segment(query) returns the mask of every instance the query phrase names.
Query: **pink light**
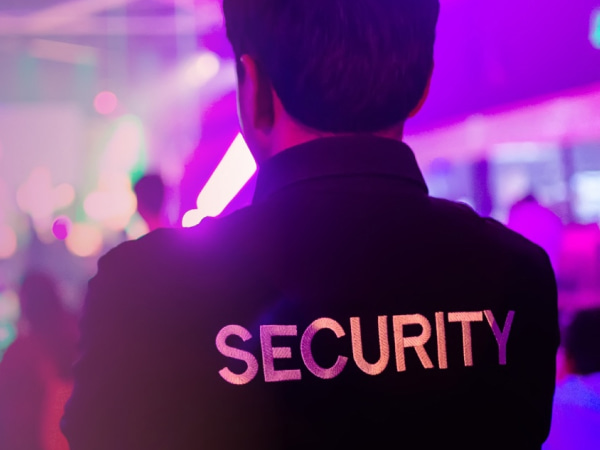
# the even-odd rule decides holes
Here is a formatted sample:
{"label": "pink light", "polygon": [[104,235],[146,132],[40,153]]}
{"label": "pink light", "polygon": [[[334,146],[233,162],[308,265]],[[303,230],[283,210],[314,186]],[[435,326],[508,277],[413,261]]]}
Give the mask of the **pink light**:
{"label": "pink light", "polygon": [[118,105],[118,100],[116,96],[113,92],[107,91],[102,91],[95,96],[94,102],[94,106],[96,110],[99,114],[106,115],[113,113],[116,109]]}
{"label": "pink light", "polygon": [[18,245],[16,233],[12,228],[7,225],[0,225],[0,259],[7,259],[11,257],[16,253]]}
{"label": "pink light", "polygon": [[185,214],[182,223],[183,227],[192,227],[198,225],[205,217],[215,217],[222,213],[227,206],[253,176],[257,169],[256,163],[248,147],[241,134],[238,134],[204,188],[200,193],[197,200],[197,209],[189,211]]}
{"label": "pink light", "polygon": [[65,240],[68,236],[72,225],[71,221],[68,217],[62,216],[57,218],[54,222],[52,226],[52,231],[55,237],[59,240]]}
{"label": "pink light", "polygon": [[96,255],[102,250],[103,241],[103,237],[100,229],[92,225],[80,223],[78,224],[74,224],[71,231],[65,241],[68,250],[75,255],[81,257],[88,257]]}

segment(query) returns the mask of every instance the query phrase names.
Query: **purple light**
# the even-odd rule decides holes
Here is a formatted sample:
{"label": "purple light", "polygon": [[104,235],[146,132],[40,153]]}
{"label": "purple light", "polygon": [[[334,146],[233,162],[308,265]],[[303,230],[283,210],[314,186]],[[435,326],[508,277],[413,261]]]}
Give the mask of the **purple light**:
{"label": "purple light", "polygon": [[59,216],[54,222],[52,226],[52,231],[55,237],[59,240],[65,240],[68,236],[71,229],[72,223],[69,218],[64,216]]}
{"label": "purple light", "polygon": [[95,96],[94,102],[94,106],[96,110],[99,114],[106,115],[113,113],[116,109],[118,105],[118,100],[116,96],[113,92],[107,91],[102,91]]}

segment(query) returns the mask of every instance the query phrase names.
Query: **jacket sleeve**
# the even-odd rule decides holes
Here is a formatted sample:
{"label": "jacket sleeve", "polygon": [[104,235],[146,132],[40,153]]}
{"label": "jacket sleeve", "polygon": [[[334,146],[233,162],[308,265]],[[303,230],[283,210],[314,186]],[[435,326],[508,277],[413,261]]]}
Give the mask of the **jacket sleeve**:
{"label": "jacket sleeve", "polygon": [[86,450],[110,448],[112,442],[118,415],[118,399],[123,383],[115,369],[124,361],[125,353],[122,346],[116,344],[123,339],[121,312],[113,298],[116,288],[111,266],[115,260],[110,253],[99,261],[97,275],[89,282],[80,327],[79,357],[74,367],[75,386],[72,395],[65,409],[65,413],[61,422],[61,428],[67,439],[72,450],[86,449]]}
{"label": "jacket sleeve", "polygon": [[144,399],[142,392],[145,383],[144,368],[151,357],[143,330],[151,326],[151,319],[147,312],[148,308],[139,308],[142,302],[152,303],[152,298],[147,297],[147,293],[152,290],[151,276],[143,279],[140,259],[135,242],[128,242],[111,251],[99,261],[97,274],[89,283],[80,324],[79,356],[74,368],[74,389],[61,422],[61,428],[69,442],[71,450],[119,450],[139,447],[134,445],[136,428],[135,421],[140,419],[139,411],[144,409]]}
{"label": "jacket sleeve", "polygon": [[521,318],[515,315],[513,344],[515,348],[513,353],[518,360],[516,365],[518,369],[512,372],[514,379],[513,385],[519,390],[517,398],[523,399],[519,405],[515,405],[515,417],[520,417],[520,423],[515,426],[524,427],[523,435],[533,436],[534,440],[531,444],[540,447],[547,438],[550,431],[556,376],[556,356],[560,341],[557,292],[555,277],[549,258],[543,250],[536,246],[535,251],[521,257],[515,264],[516,280],[516,288],[519,294],[518,299],[522,306]]}

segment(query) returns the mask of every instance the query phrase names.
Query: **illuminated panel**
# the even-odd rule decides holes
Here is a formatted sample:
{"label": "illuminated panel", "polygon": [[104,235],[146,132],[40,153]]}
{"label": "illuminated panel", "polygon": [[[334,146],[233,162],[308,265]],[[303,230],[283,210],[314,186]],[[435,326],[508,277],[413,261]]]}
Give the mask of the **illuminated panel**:
{"label": "illuminated panel", "polygon": [[183,227],[192,227],[198,225],[205,217],[217,217],[236,196],[257,171],[257,165],[241,134],[239,134],[233,142],[197,199],[197,209],[189,211],[184,215],[182,223]]}
{"label": "illuminated panel", "polygon": [[590,35],[590,41],[595,48],[600,49],[600,7],[592,12],[591,22]]}

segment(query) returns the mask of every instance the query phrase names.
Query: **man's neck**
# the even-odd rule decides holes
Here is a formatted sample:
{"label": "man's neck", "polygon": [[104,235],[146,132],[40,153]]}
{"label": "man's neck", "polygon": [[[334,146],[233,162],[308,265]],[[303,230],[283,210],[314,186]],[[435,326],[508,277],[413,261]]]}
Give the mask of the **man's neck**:
{"label": "man's neck", "polygon": [[[269,158],[290,148],[319,139],[331,137],[351,136],[356,134],[350,133],[333,133],[323,132],[309,128],[296,122],[286,123],[282,126],[277,127],[273,129],[273,144],[269,156]],[[382,131],[368,134],[375,136],[401,141],[403,137],[404,123]]]}

